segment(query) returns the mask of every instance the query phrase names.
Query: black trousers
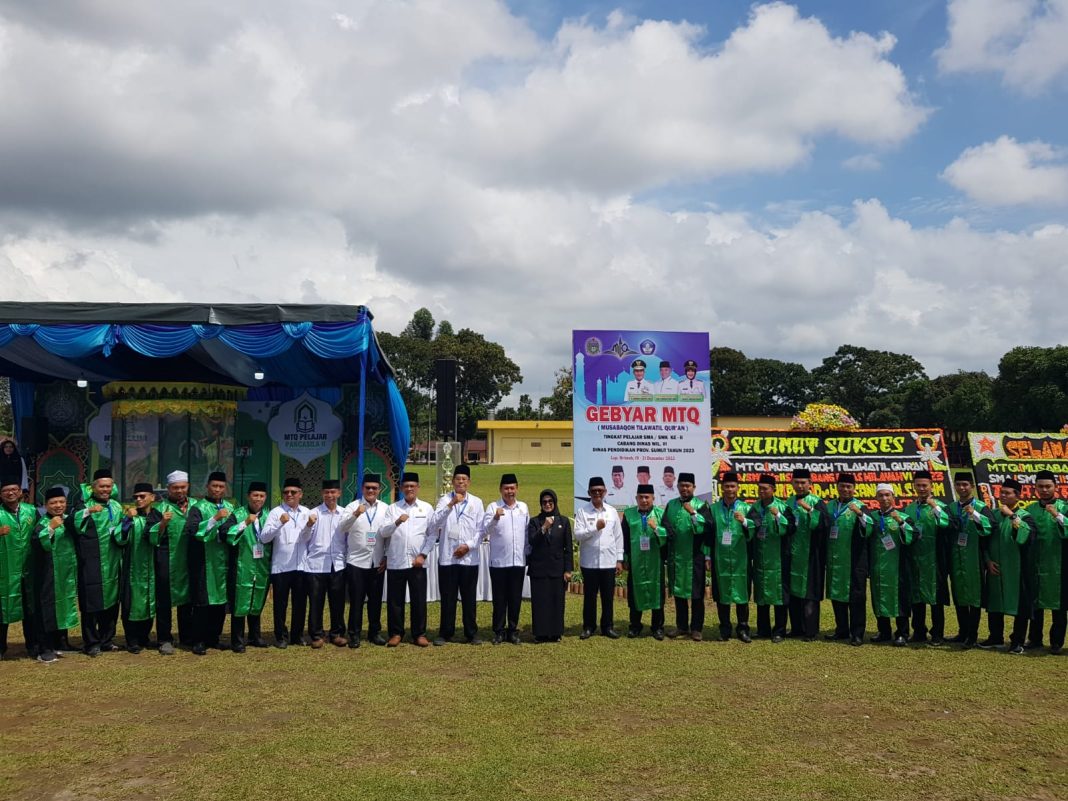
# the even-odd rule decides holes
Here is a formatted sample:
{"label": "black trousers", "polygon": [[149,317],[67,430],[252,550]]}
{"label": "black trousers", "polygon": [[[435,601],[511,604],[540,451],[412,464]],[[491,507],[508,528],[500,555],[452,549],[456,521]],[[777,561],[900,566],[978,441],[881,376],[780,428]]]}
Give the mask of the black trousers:
{"label": "black trousers", "polygon": [[977,640],[981,613],[980,607],[966,606],[956,606],[956,613],[960,629],[959,633],[962,638],[966,639]]}
{"label": "black trousers", "polygon": [[345,607],[347,593],[346,574],[344,568],[340,569],[333,568],[329,576],[327,595],[328,601],[330,625],[329,634],[331,638],[344,635],[346,630]]}
{"label": "black trousers", "polygon": [[311,639],[324,639],[326,635],[324,628],[324,609],[329,602],[330,624],[329,633],[331,637],[345,633],[344,607],[346,586],[344,572],[333,570],[328,573],[305,573],[305,586],[308,599],[308,632]]}
{"label": "black trousers", "polygon": [[[478,565],[439,565],[438,570],[440,597],[440,614],[439,637],[449,641],[455,634],[457,599],[458,595],[462,605],[462,623],[465,638],[471,640],[477,633],[477,591]],[[494,585],[494,620],[496,620],[496,585]]]}
{"label": "black trousers", "polygon": [[425,567],[420,568],[390,569],[386,573],[387,595],[387,617],[388,633],[391,638],[395,636],[405,636],[404,619],[406,590],[410,597],[410,619],[412,640],[426,634],[427,575]]}
{"label": "black trousers", "polygon": [[118,604],[101,611],[91,612],[81,611],[81,623],[83,647],[86,652],[93,647],[99,647],[111,644],[115,636],[119,612]]}
{"label": "black trousers", "polygon": [[615,567],[611,568],[581,568],[584,585],[583,614],[583,630],[594,631],[597,627],[597,601],[599,595],[601,604],[600,629],[602,634],[613,628],[615,580]]}
{"label": "black trousers", "polygon": [[[716,603],[721,635],[725,637],[729,636],[731,632],[731,624],[730,620],[731,608],[730,604]],[[736,628],[737,632],[745,631],[749,632],[749,608],[748,604],[737,604],[735,607],[737,619],[737,624]]]}
{"label": "black trousers", "polygon": [[0,623],[0,657],[6,653],[8,645],[8,634],[9,624],[4,623]]}
{"label": "black trousers", "polygon": [[345,577],[349,600],[348,635],[350,641],[359,639],[362,634],[364,608],[366,603],[368,624],[367,629],[368,638],[373,638],[381,632],[381,614],[384,574],[379,572],[376,567],[364,568],[346,564]]}
{"label": "black trousers", "polygon": [[841,638],[862,639],[866,628],[866,619],[867,605],[865,597],[861,596],[846,602],[831,600],[835,619],[835,636]]}
{"label": "black trousers", "polygon": [[212,647],[218,646],[225,622],[226,604],[214,604],[193,606],[194,636],[194,644]]}
{"label": "black trousers", "polygon": [[791,635],[811,639],[818,635],[820,623],[820,601],[816,600],[791,596],[789,604],[789,612]]}
{"label": "black trousers", "polygon": [[704,626],[705,612],[705,601],[703,597],[699,599],[691,599],[675,597],[674,601],[676,618],[676,626],[680,632],[701,632]]}
{"label": "black trousers", "polygon": [[[304,572],[295,570],[272,574],[271,579],[273,602],[274,636],[277,641],[300,643],[303,637],[306,616],[307,596]],[[285,624],[291,596],[292,602],[291,626],[288,630]]]}
{"label": "black trousers", "polygon": [[[155,554],[156,631],[158,643],[170,642],[174,644],[173,627],[173,608],[171,598],[171,586],[169,572],[169,553],[166,547],[158,547]],[[192,645],[194,634],[192,604],[182,604],[177,607],[178,642],[183,645]]]}
{"label": "black trousers", "polygon": [[[1051,647],[1058,648],[1063,647],[1065,640],[1066,629],[1068,629],[1068,610],[1067,609],[1051,610],[1051,623],[1049,633],[1049,643]],[[1038,645],[1043,644],[1043,636],[1045,609],[1036,609],[1031,618],[1032,623],[1030,635],[1028,639],[1031,644]]]}
{"label": "black trousers", "polygon": [[907,638],[909,631],[909,617],[904,615],[895,617],[895,626],[892,633],[891,628],[891,617],[881,616],[876,616],[878,634],[883,638],[892,637],[900,637]]}
{"label": "black trousers", "polygon": [[[925,639],[928,633],[928,628],[926,622],[926,615],[927,605],[920,603],[912,605],[912,628],[914,638],[918,640]],[[945,606],[940,604],[934,604],[930,606],[931,617],[930,636],[932,640],[942,640],[944,636],[945,614]]]}
{"label": "black trousers", "polygon": [[[785,636],[788,616],[787,607],[784,603],[783,605],[757,605],[757,636],[762,637]],[[771,609],[774,609],[774,622],[772,622]]]}
{"label": "black trousers", "polygon": [[[238,616],[231,615],[231,646],[247,646],[249,640],[258,641],[262,639],[261,626],[261,615]],[[245,634],[246,628],[246,621],[247,620],[248,637],[247,640]]]}
{"label": "black trousers", "polygon": [[[1028,615],[1018,615],[1014,617],[1010,638],[1010,646],[1022,645],[1026,637],[1030,620]],[[988,626],[991,640],[1004,642],[1005,614],[996,612],[988,612]]]}
{"label": "black trousers", "polygon": [[492,605],[492,626],[495,634],[511,634],[518,630],[519,619],[522,602],[522,593],[526,569],[522,566],[490,568],[491,587],[493,596]]}
{"label": "black trousers", "polygon": [[[643,611],[630,606],[629,609],[629,625],[631,630],[640,632],[643,626]],[[665,624],[665,613],[663,607],[651,610],[651,628],[653,631],[662,630]]]}
{"label": "black trousers", "polygon": [[133,621],[123,618],[123,626],[127,647],[138,647],[145,648],[149,645],[152,622],[151,618],[147,620]]}

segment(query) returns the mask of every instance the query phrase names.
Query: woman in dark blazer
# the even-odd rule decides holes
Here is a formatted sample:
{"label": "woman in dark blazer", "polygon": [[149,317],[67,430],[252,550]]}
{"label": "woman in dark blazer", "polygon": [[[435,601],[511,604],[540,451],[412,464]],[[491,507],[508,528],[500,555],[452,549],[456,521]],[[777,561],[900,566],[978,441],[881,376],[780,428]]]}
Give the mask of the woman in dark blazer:
{"label": "woman in dark blazer", "polygon": [[536,642],[558,642],[562,637],[564,626],[564,606],[566,586],[570,581],[573,568],[572,535],[571,521],[559,513],[555,491],[547,489],[540,493],[540,513],[530,519],[528,530],[529,555],[527,561],[531,595],[532,631]]}

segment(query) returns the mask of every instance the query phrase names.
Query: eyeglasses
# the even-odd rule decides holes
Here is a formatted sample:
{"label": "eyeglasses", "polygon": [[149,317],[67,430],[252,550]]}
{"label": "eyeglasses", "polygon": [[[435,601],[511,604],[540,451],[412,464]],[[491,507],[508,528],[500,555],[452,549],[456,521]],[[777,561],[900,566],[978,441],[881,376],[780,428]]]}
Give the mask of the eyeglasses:
{"label": "eyeglasses", "polygon": [[136,493],[132,496],[136,499],[143,499],[149,497],[151,497],[151,494],[147,493]]}
{"label": "eyeglasses", "polygon": [[606,489],[600,488],[602,489],[593,489],[589,490],[591,495],[602,495],[606,493]]}
{"label": "eyeglasses", "polygon": [[284,489],[282,492],[283,495],[288,495],[297,494],[302,491],[298,489]]}
{"label": "eyeglasses", "polygon": [[542,506],[549,505],[553,505],[556,503],[551,499],[548,498],[541,500],[540,503]]}

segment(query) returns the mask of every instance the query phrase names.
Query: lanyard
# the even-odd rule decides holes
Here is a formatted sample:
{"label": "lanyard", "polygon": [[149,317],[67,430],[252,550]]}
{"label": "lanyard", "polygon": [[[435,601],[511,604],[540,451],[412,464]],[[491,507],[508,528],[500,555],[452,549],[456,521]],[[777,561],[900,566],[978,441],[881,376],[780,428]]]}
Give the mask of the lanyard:
{"label": "lanyard", "polygon": [[374,510],[374,514],[371,514],[371,509],[370,507],[365,511],[365,515],[368,520],[368,524],[369,528],[373,526],[375,515],[376,517],[378,509],[375,506]]}
{"label": "lanyard", "polygon": [[457,504],[456,509],[456,520],[459,521],[463,516],[465,511],[468,504],[468,500],[466,497],[461,503]]}
{"label": "lanyard", "polygon": [[968,521],[968,516],[965,512],[965,509],[971,506],[972,501],[969,501],[967,505],[961,504],[958,500],[958,516],[962,527],[966,526]]}
{"label": "lanyard", "polygon": [[836,523],[840,516],[850,509],[850,503],[843,505],[841,500],[835,501],[838,505],[838,511],[833,516]]}
{"label": "lanyard", "polygon": [[879,522],[880,532],[885,534],[886,530],[886,521],[885,514],[880,510]]}

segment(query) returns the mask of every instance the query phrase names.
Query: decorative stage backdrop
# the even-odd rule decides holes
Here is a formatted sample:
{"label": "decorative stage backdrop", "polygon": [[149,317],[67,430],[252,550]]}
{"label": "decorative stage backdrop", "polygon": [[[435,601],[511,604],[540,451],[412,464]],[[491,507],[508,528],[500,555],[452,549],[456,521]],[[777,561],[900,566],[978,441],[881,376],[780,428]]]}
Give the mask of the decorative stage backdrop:
{"label": "decorative stage backdrop", "polygon": [[1049,469],[1057,478],[1057,497],[1068,500],[1068,433],[1005,433],[973,432],[968,434],[968,438],[975,477],[984,501],[989,502],[999,497],[1001,484],[1007,478],[1014,478],[1022,483],[1022,499],[1031,500],[1036,498],[1034,489],[1036,472]]}
{"label": "decorative stage backdrop", "polygon": [[657,503],[662,505],[678,494],[675,485],[679,472],[695,473],[698,496],[710,497],[710,446],[709,339],[708,333],[607,330],[573,330],[574,495],[577,501],[588,499],[588,478],[601,475],[607,484],[607,503],[620,508],[633,505],[637,484],[649,482],[656,488]]}
{"label": "decorative stage backdrop", "polygon": [[894,486],[899,505],[904,505],[915,497],[912,482],[914,472],[927,469],[932,473],[935,497],[948,502],[952,497],[952,485],[943,433],[940,429],[902,429],[819,432],[780,430],[728,430],[717,428],[712,430],[712,459],[714,476],[730,469],[739,473],[741,495],[750,500],[756,500],[758,478],[761,473],[770,473],[778,478],[777,497],[786,498],[793,494],[789,481],[793,469],[806,468],[812,471],[813,491],[822,497],[836,497],[836,475],[841,472],[854,473],[857,482],[856,498],[870,505],[875,506],[875,486],[881,482]]}

